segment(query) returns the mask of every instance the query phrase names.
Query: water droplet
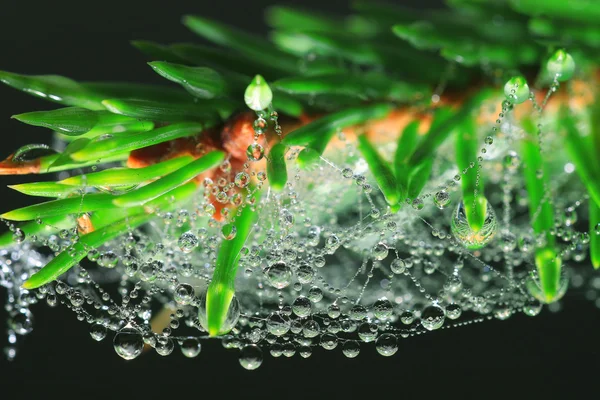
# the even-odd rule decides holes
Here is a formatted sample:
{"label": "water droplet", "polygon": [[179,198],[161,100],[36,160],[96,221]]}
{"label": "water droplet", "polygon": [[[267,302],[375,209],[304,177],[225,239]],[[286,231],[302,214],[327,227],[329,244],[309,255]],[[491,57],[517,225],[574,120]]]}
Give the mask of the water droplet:
{"label": "water droplet", "polygon": [[445,318],[445,313],[443,308],[437,305],[433,304],[423,309],[421,313],[421,325],[426,329],[430,331],[438,329],[443,325]]}
{"label": "water droplet", "polygon": [[[217,335],[223,335],[231,331],[237,323],[240,317],[240,306],[237,297],[234,295],[231,300],[226,316]],[[208,323],[206,310],[207,296],[207,290],[203,291],[198,300],[198,319],[203,329],[208,332]]]}
{"label": "water droplet", "polygon": [[174,349],[174,343],[172,339],[170,338],[163,337],[159,337],[155,346],[156,353],[162,356],[166,356],[170,354],[171,354]]}
{"label": "water droplet", "polygon": [[257,143],[252,143],[254,144],[249,145],[247,149],[246,155],[250,161],[260,161],[264,156],[264,147],[261,145]]}
{"label": "water droplet", "polygon": [[417,197],[412,202],[412,208],[418,211],[422,210],[424,207],[424,202],[421,198]]}
{"label": "water droplet", "polygon": [[518,154],[514,151],[509,151],[507,155],[505,156],[503,161],[504,167],[508,170],[512,172],[516,171],[520,164],[520,158]]}
{"label": "water droplet", "polygon": [[331,318],[335,319],[339,317],[341,314],[341,310],[339,306],[337,304],[333,303],[334,304],[329,305],[327,309],[327,315]]}
{"label": "water droplet", "polygon": [[306,297],[302,296],[300,296],[293,302],[292,307],[293,312],[299,317],[303,318],[309,316],[311,311],[311,304],[310,300]]}
{"label": "water droplet", "polygon": [[311,338],[315,337],[319,334],[320,330],[320,327],[317,321],[310,319],[305,322],[303,326],[303,335],[307,338]]}
{"label": "water droplet", "polygon": [[369,322],[364,322],[366,323],[361,324],[358,329],[358,337],[365,342],[371,342],[375,340],[377,336],[378,329],[377,325]]}
{"label": "water droplet", "polygon": [[542,308],[542,303],[539,301],[535,299],[528,299],[524,306],[523,307],[523,313],[527,315],[528,316],[536,316],[541,312]]}
{"label": "water droplet", "polygon": [[288,210],[284,208],[280,210],[280,219],[283,225],[289,227],[293,225],[295,220],[293,214]]}
{"label": "water droplet", "polygon": [[389,252],[388,248],[385,244],[380,242],[381,243],[376,244],[372,250],[372,252],[374,259],[378,260],[382,260],[386,258]]}
{"label": "water droplet", "polygon": [[259,117],[254,121],[253,126],[254,132],[258,135],[262,135],[266,130],[268,126],[267,121],[264,119]]}
{"label": "water droplet", "polygon": [[323,296],[322,290],[318,287],[314,286],[316,287],[313,287],[309,290],[308,297],[311,301],[311,302],[316,303],[322,300]]}
{"label": "water droplet", "polygon": [[322,347],[327,350],[332,350],[336,348],[338,343],[338,339],[336,335],[331,333],[326,333],[321,336],[320,344],[321,346]]}
{"label": "water droplet", "polygon": [[98,261],[98,265],[107,268],[115,268],[118,263],[118,256],[112,251],[107,251],[103,253],[99,257]]}
{"label": "water droplet", "polygon": [[192,231],[187,231],[180,236],[177,243],[181,251],[186,254],[191,252],[198,246],[199,242],[198,237],[191,232]]}
{"label": "water droplet", "polygon": [[278,289],[282,289],[288,286],[291,282],[293,274],[292,270],[286,263],[282,262],[277,262],[266,269],[266,273],[269,283],[274,287]]}
{"label": "water droplet", "polygon": [[301,264],[298,268],[296,272],[296,274],[298,281],[302,284],[307,284],[312,282],[314,278],[315,274],[315,270],[310,265],[306,264]]}
{"label": "water droplet", "polygon": [[551,76],[556,77],[557,81],[564,81],[568,80],[573,76],[576,66],[572,56],[563,49],[559,49],[550,57],[546,65],[547,69]]}
{"label": "water droplet", "polygon": [[189,337],[181,341],[180,346],[181,351],[184,356],[189,358],[193,358],[199,355],[201,348],[201,343],[197,338],[193,337]]}
{"label": "water droplet", "polygon": [[350,358],[354,358],[358,356],[360,352],[360,345],[358,341],[354,340],[348,340],[343,344],[342,348],[342,352],[346,357]]}
{"label": "water droplet", "polygon": [[25,335],[29,333],[33,330],[33,316],[29,310],[24,308],[16,312],[11,313],[10,317],[8,321],[8,325],[16,334],[21,335]]}
{"label": "water droplet", "polygon": [[449,319],[453,320],[457,319],[461,316],[462,312],[462,308],[458,304],[454,303],[450,304],[446,307],[446,315]]}
{"label": "water droplet", "polygon": [[136,328],[125,327],[116,334],[113,341],[114,349],[119,356],[127,360],[131,360],[139,356],[142,352],[144,344],[142,336]]}
{"label": "water droplet", "polygon": [[105,326],[101,324],[97,323],[96,323],[91,326],[90,330],[90,334],[93,339],[97,341],[101,341],[105,338],[107,334],[107,330]]}
{"label": "water droplet", "polygon": [[398,348],[397,339],[395,335],[389,333],[385,333],[378,338],[376,342],[376,349],[378,353],[384,356],[392,356],[397,352]]}
{"label": "water droplet", "polygon": [[453,294],[457,293],[461,290],[463,285],[459,275],[457,274],[451,274],[447,279],[444,285],[444,289],[449,292]]}
{"label": "water droplet", "polygon": [[250,177],[247,173],[242,171],[236,174],[234,183],[237,187],[241,188],[245,188],[250,182]]}
{"label": "water droplet", "polygon": [[13,240],[17,243],[22,243],[25,239],[26,236],[23,230],[19,228],[16,228],[13,234]]}
{"label": "water droplet", "polygon": [[176,302],[182,305],[188,305],[193,300],[194,296],[194,291],[193,287],[189,284],[185,283],[179,283],[175,289],[174,298]]}
{"label": "water droplet", "polygon": [[248,370],[254,370],[258,368],[262,364],[263,360],[263,354],[261,349],[257,345],[253,344],[250,344],[245,346],[241,349],[239,359],[240,365],[244,368]]}
{"label": "water droplet", "polygon": [[237,228],[235,225],[231,224],[224,224],[221,230],[222,236],[225,240],[231,240],[235,238],[237,233]]}
{"label": "water droplet", "polygon": [[470,226],[466,217],[465,207],[462,199],[453,213],[451,224],[451,230],[457,240],[464,246],[469,249],[477,249],[486,245],[494,236],[497,230],[497,220],[496,215],[490,203],[487,201],[485,221],[480,230],[474,231]]}
{"label": "water droplet", "polygon": [[375,317],[383,321],[391,318],[393,313],[393,309],[392,305],[389,300],[384,298],[376,301],[373,305],[373,310]]}
{"label": "water droplet", "polygon": [[391,271],[395,274],[401,274],[405,272],[406,268],[405,262],[403,260],[399,259],[395,259],[391,262],[390,267]]}
{"label": "water droplet", "polygon": [[274,312],[268,317],[267,322],[267,330],[272,334],[276,336],[282,336],[286,334],[290,329],[290,321],[288,317],[278,312]]}
{"label": "water droplet", "polygon": [[436,192],[433,199],[435,205],[440,209],[444,209],[450,202],[450,196],[448,192],[444,190],[443,190]]}
{"label": "water droplet", "polygon": [[412,324],[414,320],[414,313],[408,310],[406,310],[400,315],[400,319],[403,324],[408,325]]}

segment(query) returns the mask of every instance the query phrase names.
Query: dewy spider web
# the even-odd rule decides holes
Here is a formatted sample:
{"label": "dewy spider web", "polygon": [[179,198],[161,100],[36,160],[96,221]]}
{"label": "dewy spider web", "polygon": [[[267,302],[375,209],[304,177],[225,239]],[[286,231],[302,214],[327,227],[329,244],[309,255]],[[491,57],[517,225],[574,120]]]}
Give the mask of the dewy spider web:
{"label": "dewy spider web", "polygon": [[178,346],[186,357],[198,356],[202,340],[218,336],[226,348],[239,349],[241,366],[252,370],[261,365],[265,350],[275,357],[310,356],[314,347],[340,348],[347,357],[356,357],[365,343],[373,342],[378,353],[391,357],[401,341],[411,336],[492,319],[504,320],[519,312],[535,317],[546,303],[555,308],[570,286],[595,301],[600,281],[589,264],[600,267],[600,138],[597,59],[599,6],[583,0],[569,2],[513,0],[488,4],[472,0],[451,0],[451,10],[423,13],[365,2],[355,3],[356,15],[344,21],[275,6],[268,14],[274,44],[200,17],[185,17],[184,23],[200,35],[235,52],[186,44],[166,46],[148,42],[133,43],[153,60],[149,66],[187,91],[134,84],[78,83],[60,76],[26,76],[0,71],[0,79],[8,85],[68,106],[54,111],[19,114],[15,119],[56,131],[57,152],[44,145],[24,145],[0,164],[2,174],[63,172],[58,180],[14,185],[15,191],[57,199],[2,214],[10,231],[0,237],[0,282],[8,291],[9,358],[15,357],[17,337],[31,332],[34,320],[28,306],[41,301],[71,308],[97,341],[111,335],[117,355],[132,360],[151,348],[166,356]]}

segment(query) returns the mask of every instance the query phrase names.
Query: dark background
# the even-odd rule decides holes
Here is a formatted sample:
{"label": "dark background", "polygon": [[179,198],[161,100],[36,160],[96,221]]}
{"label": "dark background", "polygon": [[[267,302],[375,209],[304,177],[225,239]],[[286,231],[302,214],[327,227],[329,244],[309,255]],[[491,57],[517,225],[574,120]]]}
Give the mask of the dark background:
{"label": "dark background", "polygon": [[[398,353],[390,358],[379,356],[373,346],[364,345],[358,359],[347,360],[338,348],[330,353],[318,348],[308,361],[299,357],[274,359],[266,354],[262,367],[252,372],[244,371],[237,362],[237,352],[223,349],[217,341],[206,343],[199,357],[190,360],[183,357],[178,351],[164,359],[153,352],[126,363],[112,350],[112,337],[96,344],[89,336],[87,324],[77,322],[73,313],[62,307],[51,309],[44,305],[33,307],[36,320],[34,331],[22,341],[17,358],[12,364],[0,359],[0,398],[9,393],[30,393],[34,385],[40,385],[48,394],[90,396],[104,386],[114,387],[111,398],[120,398],[129,389],[138,394],[135,398],[155,398],[160,387],[172,395],[183,388],[190,396],[230,398],[243,393],[247,398],[261,397],[344,398],[428,398],[437,395],[452,398],[489,398],[504,393],[512,398],[558,398],[568,391],[568,398],[594,397],[600,366],[600,310],[576,295],[564,301],[564,310],[554,314],[545,309],[536,319],[517,315],[504,322],[492,321],[467,327],[441,331],[401,341]],[[29,74],[59,74],[82,80],[126,80],[157,83],[160,79],[144,62],[144,58],[128,44],[131,39],[147,39],[165,43],[199,40],[178,22],[183,14],[196,12],[261,34],[266,30],[261,13],[270,1],[192,1],[136,2],[107,0],[97,1],[3,1],[0,10],[0,69]],[[1,85],[0,93],[0,157],[4,157],[23,144],[49,142],[48,130],[23,125],[9,118],[14,114],[57,107],[51,104]],[[8,189],[4,185],[32,179],[25,177],[1,177],[0,206],[2,212],[33,201]],[[282,2],[341,14],[349,9],[344,1],[311,0]],[[440,2],[402,2],[420,7]],[[0,332],[0,346],[6,339],[3,328]],[[0,305],[4,303],[4,291],[0,289]],[[0,320],[4,321],[5,313],[1,310]]]}

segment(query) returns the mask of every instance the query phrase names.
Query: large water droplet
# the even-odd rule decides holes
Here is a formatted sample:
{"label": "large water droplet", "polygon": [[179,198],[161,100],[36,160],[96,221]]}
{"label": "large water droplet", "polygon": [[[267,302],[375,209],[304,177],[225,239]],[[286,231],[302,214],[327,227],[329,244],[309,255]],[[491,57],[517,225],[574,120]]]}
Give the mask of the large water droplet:
{"label": "large water droplet", "polygon": [[[231,300],[225,319],[222,324],[220,330],[216,335],[222,335],[230,332],[237,323],[240,316],[240,307],[239,302],[236,296],[234,295]],[[208,332],[208,323],[206,309],[207,292],[205,289],[199,297],[198,302],[198,319],[203,329]]]}
{"label": "large water droplet", "polygon": [[262,364],[263,360],[263,354],[261,349],[257,345],[253,344],[250,344],[245,346],[241,349],[239,359],[240,365],[244,368],[248,370],[254,370],[258,368]]}
{"label": "large water droplet", "polygon": [[464,246],[469,249],[477,249],[486,245],[494,236],[497,230],[497,220],[496,215],[489,201],[487,202],[486,213],[484,223],[480,230],[476,232],[471,228],[467,220],[463,200],[457,206],[453,214],[451,222],[451,230],[457,240]]}
{"label": "large water droplet", "polygon": [[287,264],[283,262],[277,262],[266,269],[266,273],[269,283],[274,287],[278,289],[282,289],[288,286],[291,282],[292,277],[293,273],[291,268]]}
{"label": "large water droplet", "polygon": [[433,304],[423,309],[421,313],[421,325],[426,329],[430,331],[438,329],[443,325],[445,318],[445,313],[443,308],[437,305]]}
{"label": "large water droplet", "polygon": [[358,356],[360,352],[360,345],[358,341],[354,340],[347,340],[342,347],[342,351],[345,356],[349,358],[354,358]]}
{"label": "large water droplet", "polygon": [[176,286],[174,294],[174,298],[176,302],[182,305],[188,305],[193,299],[195,293],[193,287],[189,284],[185,283],[181,283]]}
{"label": "large water droplet", "polygon": [[198,237],[190,231],[187,231],[180,236],[178,240],[178,245],[181,251],[185,253],[189,253],[193,251],[195,247],[197,247],[199,243]]}
{"label": "large water droplet", "polygon": [[397,339],[395,335],[389,333],[385,333],[378,338],[376,342],[376,349],[378,353],[384,356],[392,356],[397,352],[398,348]]}
{"label": "large water droplet", "polygon": [[252,143],[254,144],[249,145],[246,152],[247,156],[250,161],[260,161],[264,156],[264,147],[261,145],[257,143]]}
{"label": "large water droplet", "polygon": [[189,337],[181,341],[180,346],[181,351],[183,355],[189,358],[193,358],[199,355],[201,348],[201,343],[197,338],[193,337]]}
{"label": "large water droplet", "polygon": [[142,352],[144,344],[141,333],[137,329],[129,327],[125,327],[116,334],[113,341],[114,349],[118,355],[127,360],[131,360],[139,356]]}
{"label": "large water droplet", "polygon": [[301,296],[297,298],[296,299],[292,305],[292,306],[293,313],[302,318],[309,316],[311,311],[311,303],[310,301],[307,297]]}

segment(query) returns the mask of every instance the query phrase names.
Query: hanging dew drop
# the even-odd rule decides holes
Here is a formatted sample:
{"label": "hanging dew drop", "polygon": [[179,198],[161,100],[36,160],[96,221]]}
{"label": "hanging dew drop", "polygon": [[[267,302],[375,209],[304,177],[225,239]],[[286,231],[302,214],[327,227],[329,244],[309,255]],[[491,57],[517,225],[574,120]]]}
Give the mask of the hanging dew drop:
{"label": "hanging dew drop", "polygon": [[267,109],[271,103],[273,96],[271,89],[265,80],[261,75],[256,75],[246,89],[244,95],[244,99],[246,104],[250,109],[258,112]]}
{"label": "hanging dew drop", "polygon": [[354,340],[348,340],[343,344],[342,349],[342,353],[348,358],[354,358],[358,356],[360,352],[360,345],[358,341]]}
{"label": "hanging dew drop", "polygon": [[96,323],[91,326],[90,330],[90,334],[93,339],[97,341],[101,341],[105,338],[107,334],[107,330],[105,326],[101,324],[97,323]]}
{"label": "hanging dew drop", "polygon": [[293,274],[292,270],[286,263],[282,262],[277,262],[266,269],[267,278],[270,284],[277,289],[282,289],[288,286],[291,282]]}
{"label": "hanging dew drop", "polygon": [[557,80],[561,82],[569,80],[573,75],[576,67],[575,62],[570,54],[563,49],[559,49],[551,56],[546,65],[548,71],[552,77],[556,77]]}
{"label": "hanging dew drop", "polygon": [[404,273],[406,269],[406,266],[403,260],[399,259],[395,259],[390,263],[390,268],[393,273],[398,275]]}
{"label": "hanging dew drop", "polygon": [[530,95],[530,90],[527,82],[524,77],[520,76],[516,76],[509,79],[506,83],[504,87],[504,91],[505,95],[509,101],[515,104],[520,104],[528,100]]}
{"label": "hanging dew drop", "polygon": [[424,207],[424,202],[421,198],[417,198],[412,201],[412,208],[418,211],[422,210]]}
{"label": "hanging dew drop", "polygon": [[442,327],[444,323],[445,317],[445,312],[443,308],[435,304],[431,304],[421,311],[421,325],[426,329],[430,331],[438,329]]}
{"label": "hanging dew drop", "polygon": [[315,337],[319,334],[320,330],[320,328],[318,322],[314,320],[310,319],[304,323],[302,333],[303,331],[303,335],[307,338],[311,338]]}
{"label": "hanging dew drop", "polygon": [[[226,316],[217,335],[223,335],[229,333],[236,325],[240,317],[240,306],[237,297],[234,295],[231,299]],[[208,319],[206,310],[207,302],[207,291],[204,289],[198,300],[198,320],[202,328],[207,332],[209,331],[208,326]]]}
{"label": "hanging dew drop", "polygon": [[520,164],[520,158],[518,154],[514,151],[510,150],[508,154],[504,157],[503,164],[506,169],[511,172],[515,172],[518,168]]}
{"label": "hanging dew drop", "polygon": [[454,236],[464,247],[471,250],[478,249],[485,246],[495,236],[497,229],[497,220],[496,215],[489,201],[487,202],[485,219],[483,225],[479,231],[474,231],[470,226],[467,220],[463,201],[461,200],[453,213],[451,223],[451,229]]}
{"label": "hanging dew drop", "polygon": [[373,305],[373,310],[374,316],[378,319],[383,321],[387,320],[391,318],[393,314],[393,307],[389,300],[385,299],[380,299],[376,301]]}
{"label": "hanging dew drop", "polygon": [[288,317],[283,314],[279,312],[273,312],[268,318],[266,323],[268,332],[276,336],[282,336],[286,334],[290,329],[290,321]]}
{"label": "hanging dew drop", "polygon": [[446,308],[446,315],[449,319],[454,320],[458,319],[461,315],[462,313],[462,309],[459,304],[451,303],[453,304],[449,304]]}
{"label": "hanging dew drop", "polygon": [[382,355],[387,357],[393,355],[397,352],[398,348],[397,339],[395,335],[388,333],[383,334],[377,339],[375,344],[377,352]]}
{"label": "hanging dew drop", "polygon": [[302,318],[309,316],[311,311],[311,303],[309,299],[303,296],[301,296],[297,298],[296,299],[292,305],[292,309],[295,315]]}
{"label": "hanging dew drop", "polygon": [[403,324],[408,325],[412,324],[413,323],[415,318],[414,313],[408,310],[406,310],[400,315],[400,319]]}
{"label": "hanging dew drop", "polygon": [[186,254],[191,252],[198,246],[199,242],[198,237],[189,231],[182,234],[179,238],[177,243],[181,251]]}
{"label": "hanging dew drop", "polygon": [[315,274],[315,270],[310,265],[306,264],[303,264],[298,267],[296,274],[297,278],[300,284],[307,284],[312,282],[314,278]]}
{"label": "hanging dew drop", "polygon": [[159,337],[155,346],[156,353],[162,356],[166,356],[170,354],[171,354],[174,349],[174,343],[172,339],[170,338],[163,337]]}
{"label": "hanging dew drop", "polygon": [[368,322],[364,322],[366,323],[361,324],[358,329],[358,335],[361,340],[368,343],[373,341],[377,338],[378,328],[376,324]]}
{"label": "hanging dew drop", "polygon": [[235,238],[237,233],[237,229],[235,225],[231,224],[224,224],[221,230],[222,236],[225,240],[231,240]]}
{"label": "hanging dew drop", "polygon": [[240,172],[235,176],[235,180],[234,182],[236,186],[240,188],[244,188],[247,187],[250,182],[250,176],[245,172]]}
{"label": "hanging dew drop", "polygon": [[27,309],[25,308],[13,313],[12,312],[8,322],[9,328],[13,330],[16,334],[21,335],[25,335],[33,331],[33,314]]}
{"label": "hanging dew drop", "polygon": [[14,231],[13,235],[13,239],[16,243],[20,244],[21,243],[25,240],[26,235],[25,235],[24,231],[19,228],[18,228]]}
{"label": "hanging dew drop", "polygon": [[433,199],[435,206],[439,208],[439,209],[443,209],[448,205],[450,204],[450,196],[448,192],[444,190],[435,193]]}
{"label": "hanging dew drop", "polygon": [[360,305],[354,305],[350,311],[349,316],[354,320],[359,321],[364,319],[367,318],[368,313],[366,308],[364,306]]}
{"label": "hanging dew drop", "polygon": [[385,259],[388,255],[389,254],[389,250],[387,246],[383,243],[379,243],[372,249],[372,254],[375,260],[381,260]]}
{"label": "hanging dew drop", "polygon": [[259,161],[263,159],[265,151],[263,146],[257,143],[253,143],[248,146],[246,153],[247,156],[250,161]]}
{"label": "hanging dew drop", "polygon": [[188,305],[193,300],[195,292],[193,288],[190,284],[184,283],[179,283],[175,289],[174,296],[175,301],[179,304],[184,305]]}
{"label": "hanging dew drop", "polygon": [[98,260],[98,265],[99,265],[106,268],[114,268],[118,263],[118,257],[114,252],[110,251],[106,251],[100,255],[100,257]]}
{"label": "hanging dew drop", "polygon": [[131,360],[136,358],[142,353],[144,342],[141,333],[137,329],[130,327],[125,327],[116,334],[113,341],[113,345],[116,352],[119,356],[127,360]]}
{"label": "hanging dew drop", "polygon": [[522,310],[525,315],[533,317],[534,316],[538,315],[541,311],[543,306],[541,302],[535,299],[528,299],[524,306]]}
{"label": "hanging dew drop", "polygon": [[189,337],[181,341],[180,346],[181,351],[184,356],[189,358],[193,358],[199,355],[201,348],[201,343],[197,338],[193,337]]}
{"label": "hanging dew drop", "polygon": [[263,135],[266,130],[268,126],[267,122],[265,119],[261,118],[257,118],[254,122],[253,124],[253,128],[256,134],[259,135]]}
{"label": "hanging dew drop", "polygon": [[336,335],[331,333],[326,333],[321,336],[320,345],[326,350],[332,350],[336,348],[338,343],[338,339]]}
{"label": "hanging dew drop", "polygon": [[253,344],[250,344],[243,347],[240,352],[239,361],[241,366],[247,370],[254,370],[258,368],[262,364],[263,360],[263,354],[261,349],[257,345]]}

